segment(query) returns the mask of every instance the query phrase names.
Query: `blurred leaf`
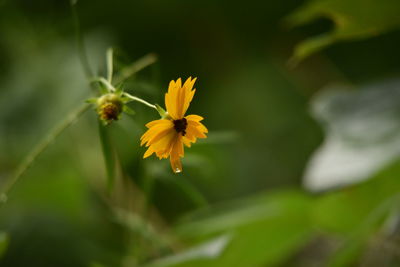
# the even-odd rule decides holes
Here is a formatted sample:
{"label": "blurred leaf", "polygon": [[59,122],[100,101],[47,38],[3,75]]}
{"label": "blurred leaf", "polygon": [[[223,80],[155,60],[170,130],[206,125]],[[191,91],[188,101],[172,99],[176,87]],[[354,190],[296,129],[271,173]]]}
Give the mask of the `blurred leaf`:
{"label": "blurred leaf", "polygon": [[137,214],[132,212],[128,212],[122,209],[115,209],[114,211],[116,216],[115,217],[116,221],[127,229],[134,233],[138,233],[140,237],[142,237],[151,242],[151,243],[159,248],[164,249],[169,247],[169,242],[168,237],[159,233],[152,224]]}
{"label": "blurred leaf", "polygon": [[226,247],[230,240],[229,235],[224,235],[209,241],[208,241],[195,247],[174,255],[158,260],[146,266],[147,267],[157,267],[176,266],[182,267],[186,266],[188,267],[192,267],[196,265],[196,261],[201,261],[202,264],[207,264],[205,260],[210,260],[218,257]]}
{"label": "blurred leaf", "polygon": [[328,261],[329,266],[350,266],[361,254],[363,249],[367,244],[373,234],[377,231],[379,224],[381,224],[383,220],[399,203],[399,194],[394,195],[396,196],[391,196],[386,199],[380,203],[374,210],[372,210],[355,231],[352,232],[349,237],[340,248]]}
{"label": "blurred leaf", "polygon": [[173,177],[173,179],[169,179],[168,181],[176,186],[176,188],[180,189],[182,193],[184,193],[196,206],[197,207],[202,207],[207,206],[208,202],[206,198],[189,180],[179,177]]}
{"label": "blurred leaf", "polygon": [[112,143],[111,142],[108,129],[108,126],[104,126],[100,120],[98,122],[99,135],[102,148],[102,150],[104,158],[108,180],[108,187],[110,191],[113,187],[114,182],[115,178],[115,171],[116,161],[115,154]]}
{"label": "blurred leaf", "polygon": [[5,253],[8,246],[9,240],[9,239],[8,235],[4,232],[0,232],[0,260],[1,258],[4,254]]}
{"label": "blurred leaf", "polygon": [[316,201],[313,212],[314,223],[320,229],[329,232],[341,235],[343,242],[327,261],[328,266],[352,266],[359,258],[367,246],[369,242],[381,227],[384,220],[393,210],[399,203],[400,182],[397,178],[400,172],[400,162],[397,162],[388,168],[382,171],[373,178],[358,185],[349,188],[323,195]]}
{"label": "blurred leaf", "polygon": [[362,87],[358,90],[351,90],[343,86],[335,86],[323,91],[313,100],[312,113],[325,129],[326,135],[324,142],[311,158],[304,175],[304,183],[307,189],[316,191],[355,183],[366,179],[372,176],[378,171],[392,162],[400,155],[400,121],[398,117],[400,110],[400,80],[387,80]]}
{"label": "blurred leaf", "polygon": [[313,213],[313,217],[318,227],[322,229],[339,233],[351,234],[363,224],[373,211],[394,195],[400,192],[400,181],[396,178],[400,173],[400,161],[390,167],[384,170],[371,179],[361,184],[349,188],[323,195],[315,203]]}
{"label": "blurred leaf", "polygon": [[326,17],[332,20],[335,26],[331,32],[305,40],[296,46],[293,58],[294,61],[300,61],[311,54],[316,52],[338,41],[362,39],[375,36],[400,27],[400,2],[396,0],[383,0],[379,1],[373,0],[310,0],[287,18],[288,24],[292,26],[302,25],[321,17]]}
{"label": "blurred leaf", "polygon": [[269,194],[246,200],[238,201],[225,206],[212,208],[203,214],[195,215],[187,221],[180,224],[177,228],[177,233],[183,238],[196,240],[219,234],[226,232],[232,234],[232,240],[223,254],[218,258],[209,263],[207,266],[261,266],[277,264],[285,259],[296,251],[308,241],[312,234],[310,215],[311,200],[307,195],[292,191],[273,194]]}

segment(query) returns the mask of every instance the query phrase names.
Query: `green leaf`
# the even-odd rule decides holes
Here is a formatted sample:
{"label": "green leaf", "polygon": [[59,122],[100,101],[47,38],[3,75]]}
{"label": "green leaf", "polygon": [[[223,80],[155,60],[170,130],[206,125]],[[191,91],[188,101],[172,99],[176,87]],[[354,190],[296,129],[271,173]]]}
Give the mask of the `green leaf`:
{"label": "green leaf", "polygon": [[85,103],[93,104],[97,103],[98,98],[90,98],[86,100],[85,99]]}
{"label": "green leaf", "polygon": [[364,250],[375,236],[378,235],[379,239],[383,239],[382,234],[388,233],[388,229],[383,229],[384,223],[392,212],[399,206],[400,200],[400,182],[397,178],[400,173],[400,161],[398,161],[376,175],[369,180],[355,186],[326,194],[320,197],[316,202],[313,211],[313,215],[315,226],[327,233],[334,233],[336,237],[342,237],[342,244],[331,256],[327,261],[326,266],[352,266],[358,261],[360,256],[366,253]]}
{"label": "green leaf", "polygon": [[315,202],[313,210],[313,217],[318,227],[327,231],[344,234],[350,234],[357,230],[365,221],[368,216],[383,203],[399,192],[400,192],[400,182],[397,178],[400,172],[400,162],[398,162],[377,174],[376,176],[369,180],[356,186],[346,189],[329,193],[322,196]]}
{"label": "green leaf", "polygon": [[160,105],[156,104],[155,105],[159,114],[162,118],[166,118],[168,115],[167,113]]}
{"label": "green leaf", "polygon": [[136,113],[133,109],[126,105],[124,105],[123,108],[123,112],[129,115],[133,115],[132,116],[136,114]]}
{"label": "green leaf", "polygon": [[395,29],[400,27],[400,1],[394,0],[383,0],[379,1],[373,0],[310,0],[297,10],[290,15],[286,20],[289,26],[296,26],[308,23],[320,17],[326,17],[332,20],[335,26],[331,32],[307,39],[296,46],[292,60],[295,64],[311,54],[316,52],[338,41],[353,40],[362,39],[375,36]]}
{"label": "green leaf", "polygon": [[183,266],[191,267],[195,266],[196,262],[200,262],[206,264],[209,260],[217,258],[223,251],[226,247],[230,240],[230,235],[224,235],[219,237],[218,237],[187,250],[182,252],[156,261],[146,266],[147,267],[164,267],[168,266],[170,267],[174,266],[185,267]]}
{"label": "green leaf", "polygon": [[4,232],[0,232],[0,259],[3,256],[6,251],[7,247],[8,247],[9,239],[8,235]]}
{"label": "green leaf", "polygon": [[116,160],[115,151],[112,144],[110,137],[109,131],[109,127],[104,125],[103,124],[99,119],[98,123],[99,135],[103,153],[106,169],[108,180],[108,187],[110,191],[113,187],[115,178],[115,172]]}
{"label": "green leaf", "polygon": [[206,265],[209,266],[261,266],[272,265],[281,263],[309,241],[313,234],[310,212],[311,208],[311,199],[306,195],[292,191],[268,194],[245,200],[237,201],[224,206],[213,207],[203,213],[193,215],[177,227],[176,231],[180,237],[189,241],[194,241],[225,233],[232,234],[232,240],[222,255]]}

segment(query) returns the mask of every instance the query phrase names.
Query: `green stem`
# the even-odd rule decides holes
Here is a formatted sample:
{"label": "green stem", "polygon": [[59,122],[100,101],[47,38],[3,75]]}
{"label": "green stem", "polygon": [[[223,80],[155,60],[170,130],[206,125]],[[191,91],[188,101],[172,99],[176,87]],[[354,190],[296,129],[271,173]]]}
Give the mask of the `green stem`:
{"label": "green stem", "polygon": [[114,87],[109,81],[102,77],[95,77],[91,79],[90,82],[91,83],[99,82],[104,84],[110,92],[113,92],[117,90]]}
{"label": "green stem", "polygon": [[0,193],[0,203],[5,201],[9,192],[18,180],[33,163],[36,159],[60,134],[74,122],[83,114],[89,109],[90,105],[88,104],[84,104],[71,112],[68,116],[57,125],[37,144],[20,164],[17,168],[14,174],[5,184]]}
{"label": "green stem", "polygon": [[154,105],[138,97],[130,95],[129,93],[124,92],[123,95],[134,101],[139,102],[145,105],[158,111],[156,105]]}
{"label": "green stem", "polygon": [[107,71],[107,81],[111,84],[112,84],[113,66],[113,49],[111,48],[109,48],[106,53],[106,57]]}

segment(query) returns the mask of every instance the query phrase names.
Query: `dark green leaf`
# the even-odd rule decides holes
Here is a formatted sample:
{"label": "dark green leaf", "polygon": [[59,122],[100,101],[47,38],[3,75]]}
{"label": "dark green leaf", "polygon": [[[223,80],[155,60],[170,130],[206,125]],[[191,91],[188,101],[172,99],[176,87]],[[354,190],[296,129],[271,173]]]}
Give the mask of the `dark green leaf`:
{"label": "dark green leaf", "polygon": [[306,3],[300,8],[289,16],[287,19],[288,24],[292,26],[302,25],[321,17],[326,17],[332,20],[335,26],[331,32],[305,40],[296,47],[293,57],[293,61],[299,61],[333,43],[338,41],[362,39],[375,36],[400,27],[400,1],[394,0],[383,0],[379,1],[373,0],[311,0]]}

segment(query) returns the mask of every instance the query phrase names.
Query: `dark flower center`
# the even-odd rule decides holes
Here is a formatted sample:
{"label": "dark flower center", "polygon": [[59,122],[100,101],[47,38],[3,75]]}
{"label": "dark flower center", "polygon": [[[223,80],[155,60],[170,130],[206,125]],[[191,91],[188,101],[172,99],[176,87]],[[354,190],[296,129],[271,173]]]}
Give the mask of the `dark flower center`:
{"label": "dark flower center", "polygon": [[184,118],[179,120],[175,120],[173,121],[174,125],[174,129],[178,132],[176,133],[182,133],[182,136],[185,136],[186,132],[187,124],[187,120]]}
{"label": "dark flower center", "polygon": [[112,103],[107,103],[102,106],[101,114],[101,118],[107,121],[116,120],[118,120],[118,117],[120,113],[120,110],[118,106]]}

